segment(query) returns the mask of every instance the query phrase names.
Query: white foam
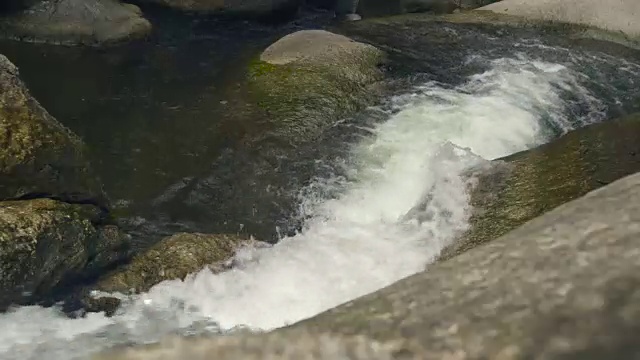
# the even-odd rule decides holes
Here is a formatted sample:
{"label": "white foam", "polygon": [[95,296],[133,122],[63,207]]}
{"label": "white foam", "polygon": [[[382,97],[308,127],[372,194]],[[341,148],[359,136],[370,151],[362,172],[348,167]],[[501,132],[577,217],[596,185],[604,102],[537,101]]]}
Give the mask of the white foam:
{"label": "white foam", "polygon": [[[302,205],[310,219],[299,235],[284,239],[273,247],[250,250],[242,254],[233,270],[215,276],[206,270],[182,280],[168,281],[160,284],[125,306],[122,313],[108,319],[96,313],[84,319],[69,320],[49,309],[26,307],[0,316],[0,357],[4,359],[70,359],[116,343],[153,341],[170,332],[229,330],[240,325],[259,330],[269,330],[300,320],[390,284],[397,280],[422,270],[458,232],[467,228],[468,196],[459,173],[468,166],[525,149],[545,141],[543,118],[566,130],[573,126],[565,117],[560,91],[582,92],[570,70],[558,65],[521,59],[502,59],[493,62],[491,70],[472,77],[462,86],[450,88],[435,83],[425,84],[410,94],[393,99],[396,112],[389,120],[373,128],[371,137],[354,146],[350,159],[345,165],[349,176],[318,183],[314,186],[331,186],[338,197],[329,200],[318,195],[327,191],[307,192]],[[421,222],[413,218],[400,220],[427,196],[432,196]]]}

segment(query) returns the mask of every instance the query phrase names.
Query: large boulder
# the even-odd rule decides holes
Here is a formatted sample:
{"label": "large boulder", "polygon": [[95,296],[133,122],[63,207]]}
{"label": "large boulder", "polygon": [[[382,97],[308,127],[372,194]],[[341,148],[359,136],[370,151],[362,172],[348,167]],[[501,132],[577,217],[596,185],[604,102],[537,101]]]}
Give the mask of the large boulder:
{"label": "large boulder", "polygon": [[10,201],[0,202],[0,308],[4,308],[13,303],[21,303],[46,296],[53,290],[77,280],[97,275],[101,271],[124,259],[128,255],[129,237],[118,231],[115,226],[97,226],[102,221],[100,208],[90,205],[74,205],[47,199],[37,199],[25,201]]}
{"label": "large boulder", "polygon": [[229,13],[227,14],[249,17],[259,17],[270,16],[279,13],[291,13],[296,12],[302,1],[298,0],[138,0],[142,3],[153,3],[185,11],[204,13]]}
{"label": "large boulder", "polygon": [[94,45],[117,42],[145,36],[151,31],[151,24],[142,15],[139,8],[133,5],[124,4],[117,0],[42,0],[22,12],[8,14],[0,17],[0,37],[28,41],[75,45],[77,44]]}
{"label": "large boulder", "polygon": [[101,278],[85,295],[83,300],[87,309],[93,311],[105,311],[109,314],[113,313],[121,302],[115,297],[102,295],[101,293],[113,293],[128,294],[148,291],[151,287],[165,280],[183,279],[188,275],[199,271],[206,267],[215,273],[228,269],[233,264],[229,262],[240,248],[248,246],[258,246],[257,242],[233,235],[220,234],[216,235],[192,233],[179,233],[162,240],[147,250],[134,256],[130,263],[120,269]]}
{"label": "large boulder", "polygon": [[430,266],[424,271],[374,293],[355,300],[295,325],[285,331],[313,331],[347,335],[356,334],[368,336],[377,341],[412,340],[425,345],[424,359],[526,359],[637,358],[640,354],[640,343],[636,340],[640,326],[640,218],[640,173],[622,179],[553,210],[498,239],[446,261]]}
{"label": "large boulder", "polygon": [[261,54],[260,59],[252,64],[249,83],[253,98],[265,115],[256,125],[261,134],[252,138],[256,142],[264,141],[292,145],[303,143],[316,139],[339,119],[371,103],[376,97],[376,85],[383,76],[379,66],[384,60],[384,53],[373,46],[355,41],[347,37],[322,30],[304,30],[287,35],[270,46]]}
{"label": "large boulder", "polygon": [[593,0],[504,0],[481,8],[480,9],[508,15],[525,17],[529,19],[577,24],[597,27],[613,32],[621,32],[633,38],[640,40],[640,23],[638,19],[640,15],[640,2],[636,0],[615,0],[611,1]]}
{"label": "large boulder", "polygon": [[71,202],[90,202],[102,205],[106,202],[101,183],[90,171],[83,142],[55,119],[34,99],[18,76],[18,70],[5,56],[0,56],[0,200],[40,197],[49,197]]}
{"label": "large boulder", "polygon": [[91,173],[87,159],[85,146],[79,138],[50,115],[31,95],[18,76],[18,69],[5,57],[0,54],[0,145],[0,200],[36,197],[49,197],[71,202],[90,202],[104,206],[106,199],[100,181]]}
{"label": "large boulder", "polygon": [[470,230],[449,247],[445,248],[439,259],[443,260],[452,257],[478,245],[497,238],[518,227],[528,221],[558,206],[623,177],[640,171],[640,112],[626,117],[592,125],[573,131],[549,143],[530,150],[514,154],[498,160],[488,167],[473,170],[470,175],[476,178],[477,184],[472,192],[471,200],[473,207]]}

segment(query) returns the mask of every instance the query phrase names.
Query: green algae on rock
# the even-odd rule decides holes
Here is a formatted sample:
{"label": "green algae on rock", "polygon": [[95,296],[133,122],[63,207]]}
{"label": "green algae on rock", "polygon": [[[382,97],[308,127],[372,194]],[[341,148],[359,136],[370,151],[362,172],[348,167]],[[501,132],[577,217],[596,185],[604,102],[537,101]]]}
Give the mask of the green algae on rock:
{"label": "green algae on rock", "polygon": [[94,276],[100,271],[121,260],[128,255],[129,237],[118,231],[116,227],[94,225],[100,221],[101,210],[91,205],[74,205],[47,199],[0,202],[0,309],[14,303],[21,303],[30,299],[45,296],[52,290],[68,281]]}
{"label": "green algae on rock", "polygon": [[82,140],[52,117],[31,95],[19,77],[18,70],[6,57],[0,55],[0,200],[15,199],[29,197],[50,197],[71,202],[90,202],[102,205],[106,204],[106,198],[99,180],[91,173],[86,156],[86,150]]}
{"label": "green algae on rock", "polygon": [[286,36],[270,46],[261,54],[260,59],[252,64],[249,76],[249,86],[256,103],[265,114],[263,121],[256,126],[263,131],[254,141],[264,141],[290,145],[307,142],[316,138],[325,130],[341,118],[371,104],[376,97],[376,86],[382,78],[382,72],[379,67],[385,57],[383,52],[370,45],[357,42],[346,37],[321,30],[303,30]]}
{"label": "green algae on rock", "polygon": [[[155,285],[165,280],[182,279],[207,267],[214,272],[219,272],[226,269],[231,265],[227,263],[239,249],[245,246],[258,246],[257,242],[234,235],[218,234],[179,233],[162,240],[147,250],[133,257],[130,263],[112,273],[101,278],[90,290],[108,293],[118,292],[123,294],[145,292]],[[112,297],[93,297],[88,294],[83,299],[88,310],[112,313],[119,304],[118,300]]]}
{"label": "green algae on rock", "polygon": [[23,11],[9,14],[0,17],[0,37],[25,41],[70,45],[98,45],[123,41],[146,36],[151,30],[151,23],[143,17],[139,8],[134,5],[121,3],[115,0],[58,0],[54,1],[42,1]]}
{"label": "green algae on rock", "polygon": [[477,186],[473,189],[471,199],[473,210],[470,222],[470,230],[452,245],[443,251],[440,260],[446,260],[471,248],[499,237],[532,219],[556,207],[627,175],[640,171],[640,113],[621,118],[591,125],[571,132],[557,139],[533,149],[511,155],[496,161],[489,168],[477,170],[473,176],[477,178]]}

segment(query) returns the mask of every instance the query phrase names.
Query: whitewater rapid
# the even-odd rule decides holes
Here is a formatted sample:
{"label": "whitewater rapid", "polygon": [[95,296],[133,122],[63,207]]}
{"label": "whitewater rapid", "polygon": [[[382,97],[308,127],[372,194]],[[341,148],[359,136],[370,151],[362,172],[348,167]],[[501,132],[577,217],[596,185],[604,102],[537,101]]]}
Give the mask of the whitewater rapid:
{"label": "whitewater rapid", "polygon": [[[521,57],[492,60],[488,71],[469,77],[465,83],[455,87],[434,82],[422,84],[406,94],[392,99],[388,120],[369,129],[369,134],[352,147],[346,161],[335,165],[340,176],[316,180],[303,194],[300,206],[307,220],[301,232],[270,247],[245,250],[237,255],[235,269],[215,276],[206,270],[182,280],[166,281],[125,303],[119,313],[109,319],[98,313],[75,319],[67,318],[54,308],[22,307],[0,316],[0,358],[10,360],[86,358],[90,354],[115,344],[152,342],[170,333],[226,332],[242,326],[258,331],[282,327],[378,289],[424,269],[457,234],[466,229],[470,210],[466,180],[459,175],[469,167],[544,143],[552,136],[604,118],[603,106],[578,81],[579,75],[565,66]],[[572,93],[588,111],[579,119],[570,118],[563,93]],[[406,214],[427,196],[432,197],[423,216],[406,218]],[[338,194],[329,199],[323,194]]]}

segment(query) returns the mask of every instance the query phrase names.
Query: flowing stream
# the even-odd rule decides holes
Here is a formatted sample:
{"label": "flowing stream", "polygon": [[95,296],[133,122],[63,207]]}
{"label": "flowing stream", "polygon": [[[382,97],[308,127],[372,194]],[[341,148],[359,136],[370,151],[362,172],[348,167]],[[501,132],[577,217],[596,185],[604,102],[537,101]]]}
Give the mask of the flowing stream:
{"label": "flowing stream", "polygon": [[[467,228],[469,213],[468,182],[461,175],[465,169],[507,155],[534,147],[575,128],[606,119],[608,107],[619,102],[616,89],[633,87],[640,77],[640,66],[603,55],[597,58],[582,57],[577,61],[549,61],[516,52],[500,57],[475,54],[464,59],[469,68],[480,69],[454,84],[427,79],[369,111],[384,119],[351,128],[358,135],[345,152],[325,164],[330,170],[318,176],[300,192],[298,204],[303,225],[297,234],[285,237],[276,244],[254,249],[244,249],[236,255],[234,269],[216,275],[204,270],[183,280],[166,281],[138,296],[124,299],[124,304],[113,318],[95,313],[76,318],[67,317],[60,309],[35,306],[20,307],[0,315],[0,358],[7,360],[43,360],[82,359],[114,345],[153,342],[168,334],[227,333],[240,328],[265,331],[285,326],[381,288],[424,269],[455,236]],[[608,78],[588,66],[596,63],[609,64],[619,75]],[[431,200],[421,214],[406,215],[427,197]],[[599,96],[602,91],[610,95],[606,101]],[[527,44],[524,48],[543,45]],[[566,50],[554,49],[555,54]]]}

